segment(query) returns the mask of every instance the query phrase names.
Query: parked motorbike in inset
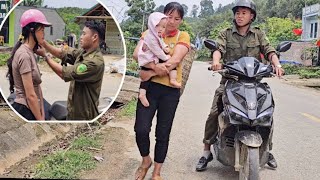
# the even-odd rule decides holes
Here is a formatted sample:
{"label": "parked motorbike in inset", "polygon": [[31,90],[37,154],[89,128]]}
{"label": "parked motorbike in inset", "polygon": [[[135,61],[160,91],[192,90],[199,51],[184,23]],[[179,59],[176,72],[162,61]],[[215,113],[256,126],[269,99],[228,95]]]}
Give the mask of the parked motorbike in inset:
{"label": "parked motorbike in inset", "polygon": [[[269,77],[273,75],[273,67],[270,65],[266,65],[260,62],[256,59],[252,57],[243,57],[235,61],[223,65],[223,69],[218,72],[227,79],[222,97],[223,108],[220,113],[218,119],[218,130],[217,141],[213,146],[218,161],[227,166],[233,166],[235,171],[239,171],[239,179],[246,179],[255,180],[259,179],[259,167],[263,166],[268,162],[269,152],[271,144],[271,139],[273,128],[273,122],[274,102],[271,90],[267,83],[260,81],[265,77]],[[277,51],[282,52],[286,51],[291,47],[291,42],[285,42],[278,45]],[[211,40],[206,40],[204,43],[206,47],[213,51],[217,49],[217,44]]]}

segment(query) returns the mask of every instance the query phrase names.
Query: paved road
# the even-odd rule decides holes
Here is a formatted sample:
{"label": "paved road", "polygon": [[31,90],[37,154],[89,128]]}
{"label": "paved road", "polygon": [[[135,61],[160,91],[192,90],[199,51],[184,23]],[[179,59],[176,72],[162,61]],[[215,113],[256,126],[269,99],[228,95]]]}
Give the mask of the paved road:
{"label": "paved road", "polygon": [[[278,78],[272,78],[267,80],[272,89],[276,105],[275,116],[274,148],[273,152],[278,162],[278,170],[271,170],[264,168],[260,170],[261,179],[320,179],[320,172],[319,168],[320,160],[319,150],[320,146],[320,93],[309,89],[298,88],[293,86],[282,83]],[[237,179],[238,175],[232,168],[224,166],[215,160],[208,165],[207,171],[203,172],[195,172],[195,166],[202,153],[202,141],[205,121],[211,106],[213,94],[218,85],[220,75],[212,76],[212,73],[206,70],[208,65],[205,63],[195,62],[185,91],[182,97],[177,111],[172,131],[168,155],[163,168],[163,178],[171,180],[183,180],[190,179],[195,180],[218,179]],[[131,158],[136,160],[136,165],[140,158],[137,148],[133,146],[126,154]],[[121,126],[130,131],[131,135],[134,135],[132,131],[133,127],[133,121],[128,123],[114,122],[112,126]],[[136,167],[129,166],[124,169],[133,173]],[[153,126],[152,139],[152,146],[151,152],[153,152],[154,142],[154,128]],[[133,176],[128,176],[124,179],[133,179]],[[151,176],[150,171],[147,177]]]}

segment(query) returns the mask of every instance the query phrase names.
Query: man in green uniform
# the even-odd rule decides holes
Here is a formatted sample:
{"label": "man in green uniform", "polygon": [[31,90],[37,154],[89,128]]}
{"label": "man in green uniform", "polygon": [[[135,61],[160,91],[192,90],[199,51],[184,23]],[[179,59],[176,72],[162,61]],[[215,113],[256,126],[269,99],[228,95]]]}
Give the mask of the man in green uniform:
{"label": "man in green uniform", "polygon": [[68,113],[67,120],[91,120],[99,115],[98,108],[99,97],[104,73],[104,62],[102,54],[99,47],[100,43],[104,41],[105,31],[105,26],[101,23],[91,21],[87,21],[81,35],[80,40],[81,49],[74,49],[69,47],[60,49],[53,46],[46,42],[42,46],[53,55],[61,59],[63,64],[71,64],[67,66],[62,66],[58,63],[54,61],[49,57],[45,55],[44,56],[47,62],[54,72],[66,82],[70,82],[68,97],[68,106],[67,104]]}
{"label": "man in green uniform", "polygon": [[[282,69],[274,48],[270,44],[265,34],[259,28],[251,27],[251,23],[256,19],[256,5],[250,0],[238,0],[232,9],[234,14],[234,24],[232,28],[228,28],[222,31],[217,38],[218,50],[214,51],[213,55],[212,70],[220,70],[222,67],[219,60],[222,58],[224,63],[236,60],[242,57],[254,57],[259,60],[261,60],[260,52],[274,65],[277,76],[282,76],[284,70]],[[211,110],[206,122],[203,142],[204,144],[204,150],[203,155],[200,159],[196,167],[196,171],[201,171],[206,170],[207,163],[213,160],[213,156],[210,150],[210,146],[215,143],[218,132],[218,116],[223,108],[222,101],[222,94],[225,87],[224,86],[226,81],[223,77],[217,90],[216,89]],[[277,164],[272,154],[270,153],[268,165],[273,168],[277,168]]]}

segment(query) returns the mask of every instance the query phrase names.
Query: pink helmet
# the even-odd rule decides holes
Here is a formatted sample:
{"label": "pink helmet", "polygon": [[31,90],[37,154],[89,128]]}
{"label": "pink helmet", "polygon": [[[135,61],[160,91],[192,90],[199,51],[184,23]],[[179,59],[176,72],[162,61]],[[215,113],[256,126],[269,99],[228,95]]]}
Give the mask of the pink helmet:
{"label": "pink helmet", "polygon": [[20,21],[20,24],[22,28],[29,24],[33,22],[42,24],[46,26],[51,26],[51,23],[47,22],[46,18],[42,12],[36,9],[30,9],[26,11],[22,14]]}

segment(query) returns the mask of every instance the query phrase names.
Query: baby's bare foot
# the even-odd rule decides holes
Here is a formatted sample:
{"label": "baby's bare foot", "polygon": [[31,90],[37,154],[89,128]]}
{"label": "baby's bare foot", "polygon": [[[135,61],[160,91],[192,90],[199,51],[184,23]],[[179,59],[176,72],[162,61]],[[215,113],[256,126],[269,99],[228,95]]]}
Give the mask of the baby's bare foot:
{"label": "baby's bare foot", "polygon": [[149,107],[149,103],[147,98],[146,95],[147,94],[144,94],[140,93],[139,96],[139,98],[141,102],[145,107]]}
{"label": "baby's bare foot", "polygon": [[172,85],[176,88],[181,88],[181,83],[180,83],[176,80],[170,80],[170,84]]}

